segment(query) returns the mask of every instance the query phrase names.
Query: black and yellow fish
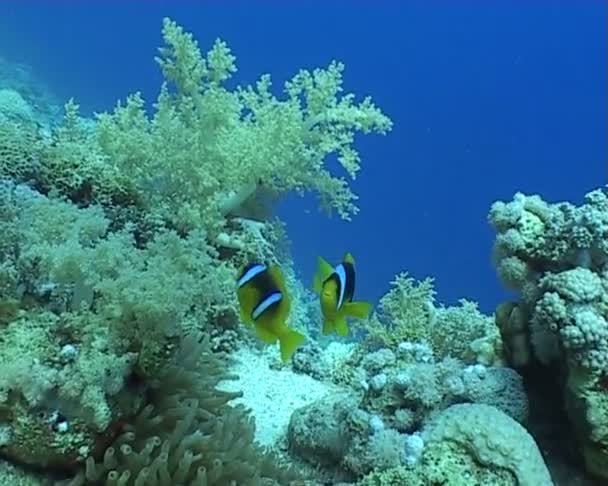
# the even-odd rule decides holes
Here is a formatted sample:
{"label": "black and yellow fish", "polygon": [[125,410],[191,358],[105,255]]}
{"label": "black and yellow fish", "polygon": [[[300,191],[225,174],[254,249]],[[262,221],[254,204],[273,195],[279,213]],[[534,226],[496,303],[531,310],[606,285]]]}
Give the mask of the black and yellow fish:
{"label": "black and yellow fish", "polygon": [[321,310],[324,318],[323,327],[323,334],[327,335],[335,332],[341,336],[346,336],[349,332],[346,320],[347,317],[366,318],[371,310],[371,304],[364,302],[353,302],[353,298],[355,290],[355,262],[351,254],[347,253],[341,263],[334,267],[321,257],[318,257],[318,270],[315,276],[313,287],[316,293],[320,295]]}
{"label": "black and yellow fish", "polygon": [[240,307],[241,320],[246,324],[254,326],[257,335],[264,343],[272,344],[279,340],[282,361],[287,362],[296,350],[305,340],[305,336],[289,328],[286,322],[290,311],[290,298],[286,290],[285,281],[280,268],[276,265],[267,266],[256,262],[248,265],[241,271],[237,279],[237,295]]}

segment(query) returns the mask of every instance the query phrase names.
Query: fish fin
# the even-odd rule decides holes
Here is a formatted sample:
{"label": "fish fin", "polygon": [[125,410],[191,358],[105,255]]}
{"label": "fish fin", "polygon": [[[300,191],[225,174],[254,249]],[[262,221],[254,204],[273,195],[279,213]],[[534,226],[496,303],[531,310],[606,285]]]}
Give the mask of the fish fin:
{"label": "fish fin", "polygon": [[322,289],[323,283],[329,276],[334,270],[330,263],[328,263],[323,257],[317,257],[318,267],[317,271],[315,274],[313,282],[313,290],[318,294],[320,294]]}
{"label": "fish fin", "polygon": [[276,342],[278,338],[277,337],[277,336],[263,327],[256,324],[255,328],[256,334],[260,340],[267,344],[272,344]]}
{"label": "fish fin", "polygon": [[334,324],[336,332],[338,335],[343,337],[348,336],[349,332],[345,316],[341,316],[336,320]]}
{"label": "fish fin", "polygon": [[242,322],[246,325],[250,327],[253,325],[253,322],[250,315],[241,307],[240,310],[240,317]]}
{"label": "fish fin", "polygon": [[324,319],[323,324],[322,331],[323,335],[328,335],[333,333],[335,329],[334,323]]}
{"label": "fish fin", "polygon": [[282,299],[279,306],[279,312],[278,319],[283,322],[289,317],[291,305],[291,300],[289,295],[286,291],[282,291]]}
{"label": "fish fin", "polygon": [[303,344],[306,338],[304,335],[287,327],[286,327],[284,331],[280,334],[279,338],[280,350],[281,358],[284,363],[290,360],[295,351]]}
{"label": "fish fin", "polygon": [[368,317],[371,311],[372,307],[371,303],[361,301],[355,302],[348,302],[343,305],[342,309],[345,314],[349,316],[361,319],[364,319]]}
{"label": "fish fin", "polygon": [[320,294],[322,289],[322,282],[323,282],[319,274],[319,272],[316,272],[313,279],[313,284],[312,288],[313,290],[316,294]]}
{"label": "fish fin", "polygon": [[244,324],[251,326],[253,323],[253,319],[251,315],[252,310],[257,297],[255,289],[254,289],[249,286],[247,286],[237,289],[237,297],[239,305],[239,312],[241,320]]}
{"label": "fish fin", "polygon": [[346,253],[343,259],[343,261],[347,263],[352,263],[350,264],[355,265],[355,260],[351,253]]}

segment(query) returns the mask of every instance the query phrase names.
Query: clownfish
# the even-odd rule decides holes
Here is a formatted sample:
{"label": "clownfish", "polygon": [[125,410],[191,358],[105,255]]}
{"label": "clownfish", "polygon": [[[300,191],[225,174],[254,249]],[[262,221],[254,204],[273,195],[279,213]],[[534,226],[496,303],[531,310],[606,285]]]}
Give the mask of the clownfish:
{"label": "clownfish", "polygon": [[275,265],[268,266],[257,262],[247,265],[242,269],[237,278],[237,296],[239,303],[241,320],[248,325],[253,325],[257,335],[264,343],[273,344],[279,341],[281,358],[283,362],[287,362],[299,346],[306,340],[304,335],[289,328],[286,322],[290,311],[290,298],[286,290],[285,281],[280,268]]}
{"label": "clownfish", "polygon": [[334,267],[321,257],[318,257],[318,270],[314,277],[313,290],[320,295],[320,306],[324,318],[323,327],[323,334],[326,335],[335,332],[341,336],[346,336],[349,332],[346,321],[346,317],[366,318],[371,311],[371,304],[367,302],[353,302],[355,287],[355,261],[351,254],[347,253],[341,263]]}

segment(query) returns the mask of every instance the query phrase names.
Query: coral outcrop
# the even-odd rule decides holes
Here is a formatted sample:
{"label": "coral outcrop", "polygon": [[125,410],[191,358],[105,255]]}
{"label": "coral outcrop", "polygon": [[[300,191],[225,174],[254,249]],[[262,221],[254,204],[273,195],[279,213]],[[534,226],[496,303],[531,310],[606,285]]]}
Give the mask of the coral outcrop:
{"label": "coral outcrop", "polygon": [[604,188],[587,193],[583,204],[578,207],[568,203],[549,204],[536,195],[516,194],[512,202],[496,202],[491,209],[488,219],[497,231],[494,253],[498,273],[505,285],[519,292],[520,301],[504,303],[497,311],[497,322],[507,346],[510,361],[516,366],[524,366],[536,361],[545,366],[547,378],[559,389],[588,470],[604,479],[608,480],[608,431],[605,426],[608,411],[608,194]]}

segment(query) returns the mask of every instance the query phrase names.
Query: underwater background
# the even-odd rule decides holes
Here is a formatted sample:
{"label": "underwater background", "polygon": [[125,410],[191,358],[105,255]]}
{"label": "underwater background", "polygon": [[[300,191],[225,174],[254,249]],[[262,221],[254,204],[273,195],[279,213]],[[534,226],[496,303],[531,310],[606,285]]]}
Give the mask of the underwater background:
{"label": "underwater background", "polygon": [[547,199],[579,201],[586,191],[606,182],[607,80],[606,3],[600,0],[572,1],[422,2],[372,1],[139,1],[56,1],[4,1],[0,3],[0,40],[3,57],[30,65],[61,100],[74,97],[85,115],[109,109],[127,93],[140,90],[148,101],[154,99],[162,75],[150,59],[156,54],[159,20],[170,15],[206,46],[218,37],[228,42],[240,62],[231,85],[253,83],[261,73],[272,73],[276,89],[298,69],[322,66],[335,59],[346,64],[345,80],[351,92],[372,96],[395,123],[388,137],[362,137],[357,142],[364,162],[358,179],[351,184],[359,197],[360,212],[350,223],[317,214],[315,198],[288,198],[278,209],[288,226],[294,260],[303,278],[311,280],[318,254],[338,259],[346,249],[356,255],[362,276],[358,285],[362,296],[375,301],[385,292],[392,275],[403,270],[420,279],[432,275],[441,300],[452,304],[463,297],[479,301],[481,308],[490,312],[505,295],[494,275],[489,255],[493,233],[485,222],[488,204],[518,191],[540,193]]}
{"label": "underwater background", "polygon": [[0,486],[600,486],[608,484],[608,3],[601,1],[187,1],[0,1]]}

